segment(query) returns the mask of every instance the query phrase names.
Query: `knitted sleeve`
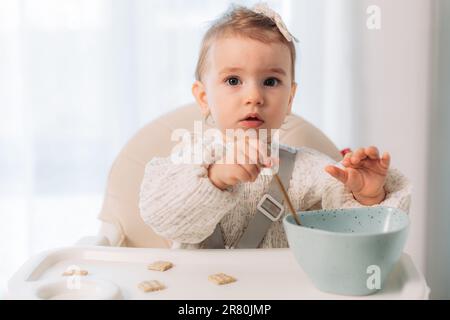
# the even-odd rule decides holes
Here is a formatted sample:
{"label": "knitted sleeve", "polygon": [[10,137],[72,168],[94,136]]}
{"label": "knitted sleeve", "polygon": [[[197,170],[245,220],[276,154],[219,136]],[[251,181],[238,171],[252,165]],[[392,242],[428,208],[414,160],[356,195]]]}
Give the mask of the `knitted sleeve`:
{"label": "knitted sleeve", "polygon": [[191,244],[199,243],[212,234],[216,226],[227,212],[231,211],[236,204],[238,195],[230,189],[223,191],[215,187],[209,179],[207,169],[204,165],[196,164],[173,164],[170,158],[153,158],[146,166],[143,180],[141,185],[139,202],[140,214],[145,223],[151,227],[156,233],[175,242]]}

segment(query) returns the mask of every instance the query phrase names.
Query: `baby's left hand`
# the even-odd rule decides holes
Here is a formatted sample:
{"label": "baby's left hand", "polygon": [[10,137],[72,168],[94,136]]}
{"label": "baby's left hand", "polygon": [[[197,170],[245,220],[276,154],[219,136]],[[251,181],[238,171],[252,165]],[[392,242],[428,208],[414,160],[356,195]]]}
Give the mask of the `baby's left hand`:
{"label": "baby's left hand", "polygon": [[330,165],[325,167],[325,171],[335,178],[340,181],[352,192],[355,199],[364,205],[372,205],[377,204],[384,200],[386,195],[384,188],[386,177],[390,162],[390,156],[388,152],[384,152],[383,156],[380,158],[378,149],[373,146],[366,148],[360,148],[353,152],[346,153],[342,163],[345,169],[343,170],[335,166]]}

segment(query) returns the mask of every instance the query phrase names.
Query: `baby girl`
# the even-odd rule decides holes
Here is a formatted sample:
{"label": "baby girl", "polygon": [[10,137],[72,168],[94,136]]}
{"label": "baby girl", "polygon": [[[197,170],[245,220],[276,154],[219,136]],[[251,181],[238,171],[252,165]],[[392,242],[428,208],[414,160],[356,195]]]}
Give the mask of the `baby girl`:
{"label": "baby girl", "polygon": [[[192,87],[192,92],[204,116],[210,118],[218,130],[223,133],[230,129],[254,130],[258,131],[279,129],[290,113],[297,86],[295,79],[296,39],[290,34],[279,15],[265,5],[260,4],[250,9],[235,5],[212,24],[203,39],[196,70],[196,80]],[[258,212],[258,203],[267,192],[274,176],[262,174],[262,164],[268,167],[277,159],[264,158],[258,163],[225,163],[221,162],[199,163],[174,163],[170,157],[158,158],[151,160],[146,166],[141,189],[139,206],[142,220],[158,234],[172,241],[173,247],[192,248],[208,248],[208,239],[217,229],[222,236],[225,247],[233,247],[238,243],[250,222]],[[370,146],[347,153],[340,163],[317,151],[306,147],[294,148],[296,152],[291,177],[287,184],[288,194],[296,210],[343,208],[380,205],[400,208],[408,212],[410,203],[410,183],[398,170],[390,168],[390,155],[386,152],[381,155],[376,147]],[[264,248],[279,248],[288,246],[281,218],[271,223],[257,247]]]}

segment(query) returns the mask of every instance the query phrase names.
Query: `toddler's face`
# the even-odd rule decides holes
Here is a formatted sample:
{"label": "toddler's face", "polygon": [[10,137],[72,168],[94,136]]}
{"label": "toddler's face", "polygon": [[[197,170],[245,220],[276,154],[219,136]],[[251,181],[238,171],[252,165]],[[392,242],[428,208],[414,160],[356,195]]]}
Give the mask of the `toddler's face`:
{"label": "toddler's face", "polygon": [[236,129],[241,128],[245,130],[250,128],[259,129],[276,129],[281,126],[286,115],[290,113],[296,86],[291,77],[291,60],[289,48],[281,43],[263,43],[253,39],[238,37],[228,37],[214,41],[210,48],[201,82],[196,81],[193,86],[193,93],[202,109],[204,114],[210,112],[218,128],[223,132],[227,129]]}

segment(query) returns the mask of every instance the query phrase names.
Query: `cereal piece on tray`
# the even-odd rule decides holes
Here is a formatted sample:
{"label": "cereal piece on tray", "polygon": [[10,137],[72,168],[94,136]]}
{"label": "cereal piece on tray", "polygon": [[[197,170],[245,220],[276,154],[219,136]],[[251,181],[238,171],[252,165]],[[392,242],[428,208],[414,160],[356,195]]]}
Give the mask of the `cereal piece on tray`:
{"label": "cereal piece on tray", "polygon": [[150,270],[161,271],[165,271],[173,267],[173,265],[171,262],[165,261],[156,261],[148,266],[149,271]]}
{"label": "cereal piece on tray", "polygon": [[138,285],[138,288],[145,292],[149,292],[161,290],[165,289],[165,287],[163,284],[156,280],[152,280],[148,281],[144,281],[142,282]]}
{"label": "cereal piece on tray", "polygon": [[237,280],[233,277],[223,273],[217,273],[219,274],[214,274],[209,276],[208,279],[218,285],[221,285],[231,283],[236,281]]}
{"label": "cereal piece on tray", "polygon": [[80,276],[84,276],[88,275],[88,271],[87,270],[75,269],[68,269],[61,275],[66,276],[71,276],[75,275]]}

